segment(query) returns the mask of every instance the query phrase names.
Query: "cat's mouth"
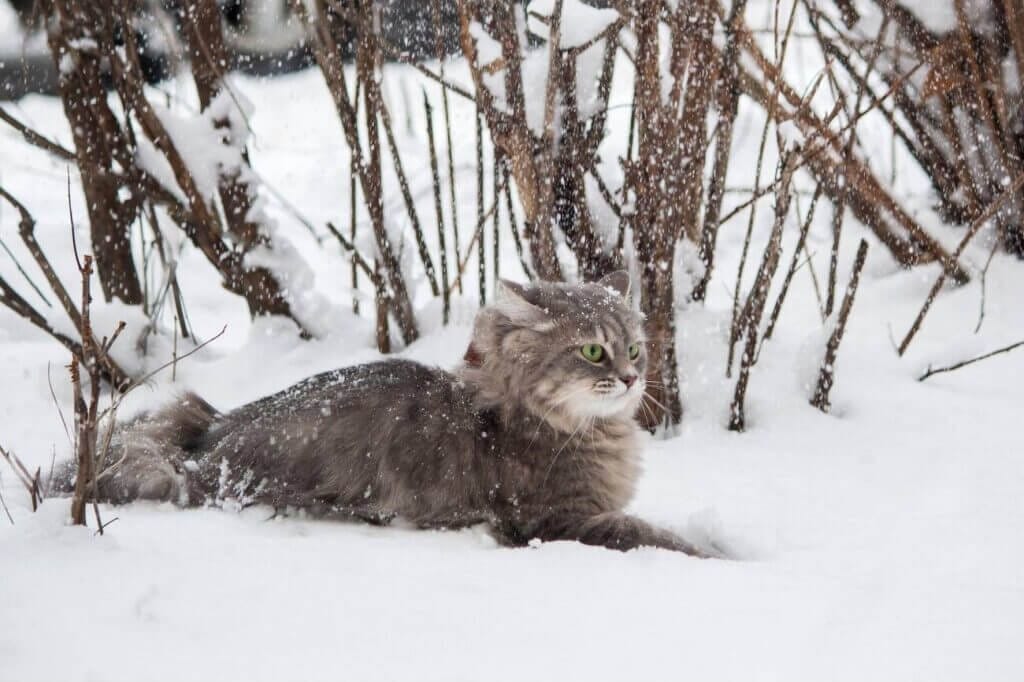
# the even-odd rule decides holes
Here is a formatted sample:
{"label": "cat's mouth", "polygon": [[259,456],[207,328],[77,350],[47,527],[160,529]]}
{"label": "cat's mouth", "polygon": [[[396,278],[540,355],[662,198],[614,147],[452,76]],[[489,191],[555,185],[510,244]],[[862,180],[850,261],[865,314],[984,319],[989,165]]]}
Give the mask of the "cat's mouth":
{"label": "cat's mouth", "polygon": [[599,381],[593,387],[591,400],[587,410],[592,416],[609,417],[625,412],[632,414],[643,396],[646,383],[641,380],[628,385],[620,381]]}
{"label": "cat's mouth", "polygon": [[[603,419],[633,415],[639,407],[645,391],[646,383],[641,378],[628,384],[617,380],[602,380],[592,383],[563,386],[550,403],[539,412],[543,419],[560,423],[562,427],[576,428],[579,422],[586,423],[593,419]],[[561,422],[568,419],[566,423]]]}

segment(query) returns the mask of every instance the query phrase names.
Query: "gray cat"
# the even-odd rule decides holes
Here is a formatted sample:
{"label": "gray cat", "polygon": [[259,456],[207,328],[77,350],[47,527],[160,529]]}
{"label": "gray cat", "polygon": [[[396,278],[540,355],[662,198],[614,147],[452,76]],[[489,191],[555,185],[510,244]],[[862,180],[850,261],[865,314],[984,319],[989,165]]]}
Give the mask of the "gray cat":
{"label": "gray cat", "polygon": [[177,404],[119,427],[98,482],[100,497],[115,504],[137,499],[169,500],[183,506],[260,504],[342,514],[384,523],[397,516],[424,528],[456,528],[486,522],[501,542],[519,546],[532,540],[570,540],[622,550],[648,545],[705,556],[685,540],[624,513],[639,473],[640,439],[634,417],[645,391],[646,356],[641,317],[627,305],[628,275],[619,271],[595,283],[577,285],[546,283],[525,286],[503,281],[495,303],[479,311],[464,363],[453,372],[395,359],[328,372],[306,379],[280,392],[222,415],[196,395],[187,395]]}

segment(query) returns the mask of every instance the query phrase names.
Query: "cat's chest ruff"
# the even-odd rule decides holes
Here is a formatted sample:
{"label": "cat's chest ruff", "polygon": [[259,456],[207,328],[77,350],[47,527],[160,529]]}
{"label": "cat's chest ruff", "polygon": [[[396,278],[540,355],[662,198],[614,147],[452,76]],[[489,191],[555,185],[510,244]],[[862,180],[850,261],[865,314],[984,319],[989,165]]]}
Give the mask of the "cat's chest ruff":
{"label": "cat's chest ruff", "polygon": [[[542,429],[534,436],[517,442],[517,447],[505,453],[502,487],[512,504],[529,503],[552,507],[581,505],[603,511],[622,510],[632,498],[640,471],[640,440],[638,430],[632,422],[622,422],[588,430],[584,433],[564,433]],[[526,429],[528,437],[533,433]]]}

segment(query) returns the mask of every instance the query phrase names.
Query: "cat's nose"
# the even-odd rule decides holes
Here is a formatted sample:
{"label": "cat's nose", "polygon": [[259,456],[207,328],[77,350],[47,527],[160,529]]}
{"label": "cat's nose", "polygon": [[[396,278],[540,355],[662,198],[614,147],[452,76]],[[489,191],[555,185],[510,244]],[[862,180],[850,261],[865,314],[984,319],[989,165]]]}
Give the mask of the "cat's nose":
{"label": "cat's nose", "polygon": [[629,375],[620,376],[620,380],[626,385],[627,389],[631,387],[636,381],[638,377],[636,374],[629,374]]}

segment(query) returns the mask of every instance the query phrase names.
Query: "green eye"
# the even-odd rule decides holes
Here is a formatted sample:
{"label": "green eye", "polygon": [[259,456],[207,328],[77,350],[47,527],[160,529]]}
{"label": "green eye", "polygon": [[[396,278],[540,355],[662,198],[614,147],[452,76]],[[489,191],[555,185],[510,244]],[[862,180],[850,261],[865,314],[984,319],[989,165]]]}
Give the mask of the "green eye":
{"label": "green eye", "polygon": [[603,359],[604,355],[604,350],[602,346],[598,344],[584,344],[580,349],[581,355],[590,362],[597,363]]}
{"label": "green eye", "polygon": [[635,360],[639,357],[640,351],[640,347],[639,343],[632,343],[628,348],[628,356],[630,360]]}

